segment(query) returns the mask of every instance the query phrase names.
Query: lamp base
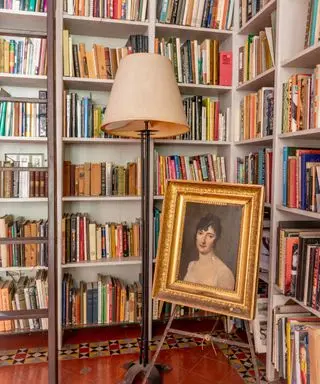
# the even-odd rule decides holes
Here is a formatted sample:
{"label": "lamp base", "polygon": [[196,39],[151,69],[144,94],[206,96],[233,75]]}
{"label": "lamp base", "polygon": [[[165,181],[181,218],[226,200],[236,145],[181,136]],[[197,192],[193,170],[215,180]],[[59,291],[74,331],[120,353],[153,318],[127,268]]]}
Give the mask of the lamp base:
{"label": "lamp base", "polygon": [[[121,384],[131,384],[136,383],[134,384],[142,383],[145,376],[145,373],[149,370],[150,364],[145,366],[137,361],[136,362],[132,361],[132,362],[125,364],[124,368],[128,370]],[[152,369],[150,374],[147,380],[147,384],[162,384],[162,378],[159,372],[167,372],[173,370],[169,365],[161,364],[156,364]]]}

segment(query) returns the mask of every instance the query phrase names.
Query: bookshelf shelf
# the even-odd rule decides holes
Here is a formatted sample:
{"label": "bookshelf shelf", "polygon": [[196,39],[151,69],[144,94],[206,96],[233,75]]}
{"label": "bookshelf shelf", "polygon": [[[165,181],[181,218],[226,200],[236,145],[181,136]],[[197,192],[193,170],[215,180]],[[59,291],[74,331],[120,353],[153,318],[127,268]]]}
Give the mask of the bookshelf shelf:
{"label": "bookshelf shelf", "polygon": [[264,7],[251,19],[244,25],[240,29],[238,33],[241,34],[257,33],[262,29],[267,26],[271,26],[271,13],[276,9],[277,5],[277,0],[272,0]]}
{"label": "bookshelf shelf", "polygon": [[250,139],[238,141],[239,142],[235,142],[235,145],[253,145],[258,144],[256,145],[267,144],[272,144],[273,138],[273,136],[264,136],[266,137]]}
{"label": "bookshelf shelf", "polygon": [[320,128],[313,128],[315,129],[302,130],[294,132],[289,132],[280,134],[277,136],[281,139],[291,139],[295,138],[300,139],[320,139]]}
{"label": "bookshelf shelf", "polygon": [[148,23],[146,22],[123,20],[89,17],[67,15],[63,15],[64,27],[68,29],[71,34],[101,37],[128,38],[132,34],[145,34],[148,29]]}
{"label": "bookshelf shelf", "polygon": [[237,87],[238,92],[239,91],[256,91],[261,88],[264,87],[273,86],[274,84],[274,80],[275,68],[273,67],[268,70],[262,73],[253,79],[249,81],[245,82]]}
{"label": "bookshelf shelf", "polygon": [[37,333],[47,333],[48,331],[49,330],[41,329],[29,329],[27,330],[17,330],[4,332],[0,332],[0,336],[4,336],[19,335],[25,335]]}
{"label": "bookshelf shelf", "polygon": [[187,95],[211,96],[216,96],[221,95],[232,90],[232,86],[222,86],[218,85],[214,86],[212,85],[194,84],[178,83],[179,88],[181,93]]}
{"label": "bookshelf shelf", "polygon": [[37,36],[45,36],[47,29],[47,13],[38,12],[20,11],[4,9],[0,9],[0,32],[3,33],[17,34],[18,35],[23,34]]}
{"label": "bookshelf shelf", "polygon": [[320,311],[318,311],[304,304],[300,301],[293,297],[288,297],[293,300],[308,311],[315,315],[315,316],[320,317]]}
{"label": "bookshelf shelf", "polygon": [[65,87],[71,89],[83,90],[96,91],[110,91],[112,87],[114,80],[112,79],[97,79],[87,78],[67,77],[63,77]]}
{"label": "bookshelf shelf", "polygon": [[65,325],[63,326],[63,330],[67,331],[68,330],[74,330],[88,328],[99,328],[117,326],[136,326],[140,324],[139,322],[114,322],[107,324],[105,323],[101,324],[95,323],[97,324],[89,324],[69,325]]}
{"label": "bookshelf shelf", "polygon": [[266,272],[259,272],[259,279],[263,281],[268,284],[269,282],[269,274]]}
{"label": "bookshelf shelf", "polygon": [[71,268],[81,268],[111,266],[116,266],[137,265],[141,264],[141,260],[142,261],[141,257],[123,257],[121,258],[114,258],[106,259],[102,261],[101,260],[95,261],[78,262],[62,264],[62,268],[66,269]]}
{"label": "bookshelf shelf", "polygon": [[66,144],[139,144],[140,146],[140,140],[131,139],[113,138],[67,138],[65,137],[61,140]]}
{"label": "bookshelf shelf", "polygon": [[189,39],[192,40],[202,40],[206,38],[218,40],[222,41],[232,36],[232,31],[207,28],[200,28],[188,26],[169,24],[160,23],[156,23],[156,36],[158,37],[169,38],[173,36],[181,38],[185,40]]}
{"label": "bookshelf shelf", "polygon": [[47,143],[47,137],[27,137],[9,136],[1,136],[0,139],[0,143],[3,142],[7,143],[14,142],[23,143],[27,143],[40,144]]}
{"label": "bookshelf shelf", "polygon": [[287,212],[293,214],[302,216],[315,219],[319,219],[320,221],[320,213],[318,212],[312,212],[299,209],[295,208],[289,208],[281,205],[277,205],[277,209],[280,211]]}
{"label": "bookshelf shelf", "polygon": [[164,196],[162,195],[154,195],[154,200],[159,200],[160,201],[164,200]]}
{"label": "bookshelf shelf", "polygon": [[158,139],[153,142],[157,145],[185,145],[190,146],[194,145],[198,146],[227,146],[231,145],[231,143],[227,141],[207,141],[193,140],[163,139]]}
{"label": "bookshelf shelf", "polygon": [[47,100],[45,99],[34,98],[24,97],[0,97],[0,101],[3,102],[21,102],[38,103],[47,103]]}
{"label": "bookshelf shelf", "polygon": [[0,198],[0,203],[46,203],[48,202],[48,198],[44,197],[38,198],[33,197],[35,198]]}
{"label": "bookshelf shelf", "polygon": [[301,52],[289,59],[282,62],[282,67],[288,67],[295,68],[293,67],[302,68],[313,68],[319,63],[320,47],[320,42],[318,42],[318,43],[301,51]]}
{"label": "bookshelf shelf", "polygon": [[67,196],[62,198],[62,201],[67,202],[89,201],[111,201],[115,202],[122,201],[140,201],[142,197],[138,196]]}
{"label": "bookshelf shelf", "polygon": [[22,272],[43,270],[47,270],[48,268],[44,266],[37,266],[33,267],[0,267],[0,272]]}
{"label": "bookshelf shelf", "polygon": [[41,75],[28,75],[18,74],[0,73],[0,85],[13,86],[29,87],[42,88],[46,88],[47,82],[47,76]]}
{"label": "bookshelf shelf", "polygon": [[264,203],[264,207],[269,208],[271,208],[271,203]]}

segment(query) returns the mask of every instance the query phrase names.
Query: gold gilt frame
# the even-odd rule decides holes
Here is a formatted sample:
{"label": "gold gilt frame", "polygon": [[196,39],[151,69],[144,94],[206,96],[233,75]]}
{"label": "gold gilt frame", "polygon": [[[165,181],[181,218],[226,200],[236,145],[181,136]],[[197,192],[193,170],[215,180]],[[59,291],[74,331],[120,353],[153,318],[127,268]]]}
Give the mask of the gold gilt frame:
{"label": "gold gilt frame", "polygon": [[[153,288],[153,297],[168,302],[249,320],[254,319],[258,278],[259,258],[263,218],[264,194],[263,187],[255,185],[249,185],[222,183],[214,183],[183,181],[169,181],[167,187],[163,206]],[[204,210],[207,203],[213,210],[217,206],[241,207],[236,209],[239,213],[240,233],[237,242],[237,252],[234,276],[234,290],[220,288],[179,279],[179,273],[184,226],[187,203],[200,204]],[[230,231],[236,229],[230,227]]]}

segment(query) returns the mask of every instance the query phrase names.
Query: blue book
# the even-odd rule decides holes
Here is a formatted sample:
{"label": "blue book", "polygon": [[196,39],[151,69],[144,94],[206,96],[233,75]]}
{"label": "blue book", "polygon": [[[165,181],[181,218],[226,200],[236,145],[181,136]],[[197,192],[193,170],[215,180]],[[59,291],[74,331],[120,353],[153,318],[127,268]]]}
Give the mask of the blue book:
{"label": "blue book", "polygon": [[92,324],[93,322],[93,290],[92,283],[87,283],[87,324]]}
{"label": "blue book", "polygon": [[320,163],[320,154],[302,154],[300,157],[300,172],[301,178],[300,183],[301,181],[300,198],[301,202],[300,207],[301,209],[306,210],[308,206],[307,201],[307,163]]}
{"label": "blue book", "polygon": [[96,282],[92,283],[92,321],[93,324],[97,324],[98,322],[98,284],[99,283]]}

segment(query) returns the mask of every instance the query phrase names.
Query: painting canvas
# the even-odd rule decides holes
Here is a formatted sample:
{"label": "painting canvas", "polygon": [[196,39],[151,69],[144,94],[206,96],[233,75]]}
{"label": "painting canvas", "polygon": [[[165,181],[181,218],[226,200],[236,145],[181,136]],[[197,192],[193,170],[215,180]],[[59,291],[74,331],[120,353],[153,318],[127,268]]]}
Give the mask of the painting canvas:
{"label": "painting canvas", "polygon": [[165,197],[157,255],[153,291],[153,296],[161,300],[246,319],[253,319],[255,311],[255,298],[257,286],[260,248],[263,218],[263,187],[250,185],[180,181],[169,181]]}

